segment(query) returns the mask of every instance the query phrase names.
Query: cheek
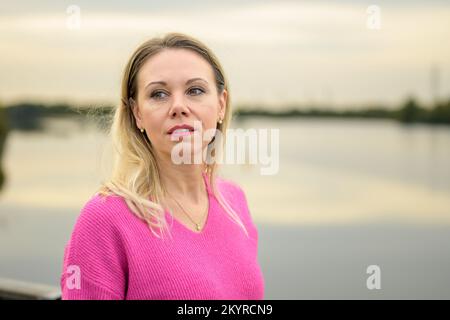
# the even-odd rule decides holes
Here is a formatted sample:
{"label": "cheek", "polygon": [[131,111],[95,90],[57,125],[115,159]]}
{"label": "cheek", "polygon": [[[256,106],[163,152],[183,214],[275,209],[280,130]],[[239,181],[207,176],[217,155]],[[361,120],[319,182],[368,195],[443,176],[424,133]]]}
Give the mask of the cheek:
{"label": "cheek", "polygon": [[214,118],[210,116],[208,117],[210,118],[204,119],[204,125],[205,129],[212,129],[217,127],[216,123],[215,118]]}
{"label": "cheek", "polygon": [[164,130],[163,129],[163,124],[164,122],[162,117],[155,111],[148,111],[148,110],[143,113],[143,117],[147,133],[147,134],[151,140],[159,139],[161,138],[161,134]]}
{"label": "cheek", "polygon": [[210,142],[216,133],[217,132],[216,127],[217,129],[217,124],[214,117],[209,117],[209,118],[206,122],[205,120],[204,127],[205,131],[203,133],[203,140],[204,140],[203,144],[206,145]]}
{"label": "cheek", "polygon": [[216,128],[217,124],[217,118],[216,116],[217,112],[217,108],[211,106],[211,105],[209,106],[205,106],[205,107],[201,109],[206,111],[202,112],[201,119],[202,119],[204,128],[207,129]]}

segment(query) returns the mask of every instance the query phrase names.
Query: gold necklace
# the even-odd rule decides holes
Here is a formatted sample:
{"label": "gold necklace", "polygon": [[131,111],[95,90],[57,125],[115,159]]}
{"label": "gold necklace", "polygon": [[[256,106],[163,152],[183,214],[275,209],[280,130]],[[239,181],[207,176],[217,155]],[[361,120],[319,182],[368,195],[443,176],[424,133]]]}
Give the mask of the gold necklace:
{"label": "gold necklace", "polygon": [[[196,226],[196,230],[199,231],[201,230],[200,225],[200,224],[194,221],[191,217],[180,204],[176,199],[169,194],[170,196],[177,204],[187,216],[195,225]],[[207,210],[209,209],[208,207]]]}

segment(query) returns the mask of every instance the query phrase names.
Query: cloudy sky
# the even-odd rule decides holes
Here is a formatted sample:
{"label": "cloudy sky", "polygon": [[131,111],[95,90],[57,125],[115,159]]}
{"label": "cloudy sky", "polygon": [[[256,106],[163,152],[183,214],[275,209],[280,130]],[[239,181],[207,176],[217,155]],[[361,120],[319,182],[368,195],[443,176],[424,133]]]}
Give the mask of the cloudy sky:
{"label": "cloudy sky", "polygon": [[[121,73],[129,56],[136,46],[148,38],[171,31],[184,32],[197,37],[211,47],[220,59],[230,80],[232,98],[235,104],[256,103],[277,106],[290,103],[298,103],[303,105],[360,106],[372,103],[399,104],[407,95],[414,95],[426,104],[432,100],[431,78],[435,80],[438,97],[450,97],[450,1],[236,1],[195,1],[191,0],[163,1],[44,1],[36,1],[3,1],[0,5],[0,100],[4,103],[27,100],[116,103],[118,99]],[[69,9],[72,4],[80,9],[80,29],[72,26],[74,10]],[[380,14],[377,21],[377,8]]]}

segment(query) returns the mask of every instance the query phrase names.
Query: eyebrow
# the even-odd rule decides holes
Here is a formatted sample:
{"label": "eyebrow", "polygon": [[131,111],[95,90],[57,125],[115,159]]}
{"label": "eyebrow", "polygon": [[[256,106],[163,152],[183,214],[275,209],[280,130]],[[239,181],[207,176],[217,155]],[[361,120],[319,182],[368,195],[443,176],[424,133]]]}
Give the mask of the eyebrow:
{"label": "eyebrow", "polygon": [[[209,83],[205,79],[197,77],[198,78],[194,78],[187,80],[185,84],[187,85],[195,81],[199,80],[205,82],[207,84]],[[156,84],[160,84],[166,86],[167,86],[167,83],[163,81],[154,81],[149,83],[144,87],[146,88],[151,85]]]}

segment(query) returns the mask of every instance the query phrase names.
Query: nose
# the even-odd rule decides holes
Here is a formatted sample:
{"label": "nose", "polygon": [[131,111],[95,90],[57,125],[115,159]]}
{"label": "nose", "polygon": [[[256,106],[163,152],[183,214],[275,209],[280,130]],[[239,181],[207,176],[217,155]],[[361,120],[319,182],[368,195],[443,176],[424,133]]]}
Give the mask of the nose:
{"label": "nose", "polygon": [[190,110],[186,103],[186,102],[183,97],[184,96],[175,96],[174,94],[174,100],[172,105],[169,111],[169,115],[171,118],[175,118],[178,116],[187,116],[190,114]]}

